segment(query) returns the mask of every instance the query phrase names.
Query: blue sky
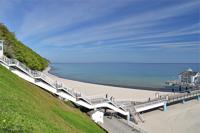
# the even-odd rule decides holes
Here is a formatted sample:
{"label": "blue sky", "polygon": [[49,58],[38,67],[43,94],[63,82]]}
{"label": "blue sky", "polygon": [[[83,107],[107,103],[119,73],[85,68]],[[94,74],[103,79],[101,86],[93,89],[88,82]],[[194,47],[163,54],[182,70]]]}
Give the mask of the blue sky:
{"label": "blue sky", "polygon": [[191,62],[200,62],[200,1],[198,0],[41,0],[0,0],[0,22],[1,22],[8,26],[11,31],[15,32],[16,37],[38,53],[47,58],[53,62],[142,62],[159,63],[168,62],[172,63]]}

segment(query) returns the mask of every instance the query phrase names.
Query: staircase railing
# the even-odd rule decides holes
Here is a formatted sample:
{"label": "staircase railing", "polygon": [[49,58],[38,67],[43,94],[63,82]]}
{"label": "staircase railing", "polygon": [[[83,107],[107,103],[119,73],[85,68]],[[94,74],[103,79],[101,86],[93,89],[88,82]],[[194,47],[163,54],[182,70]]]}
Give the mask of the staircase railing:
{"label": "staircase railing", "polygon": [[62,89],[66,91],[78,100],[80,98],[81,98],[87,102],[91,104],[92,104],[92,102],[102,103],[106,102],[110,102],[110,104],[111,104],[117,108],[124,110],[125,109],[121,109],[123,108],[119,106],[112,100],[107,99],[109,98],[105,98],[97,99],[99,98],[93,99],[92,97],[92,99],[82,96],[83,95],[79,92],[69,88],[62,86],[64,85],[60,83],[56,81],[55,81],[52,79],[47,75],[39,71],[32,70],[25,65],[19,61],[15,59],[11,59],[5,56],[1,57],[3,58],[0,58],[7,66],[15,66],[17,67],[29,75],[34,78],[40,78],[53,87],[57,89],[63,90]]}
{"label": "staircase railing", "polygon": [[23,70],[25,72],[31,76],[32,76],[32,71],[34,70],[32,70],[22,63],[15,59],[11,59],[5,56],[4,56],[1,58],[3,62],[4,61],[8,66],[11,65],[15,65],[19,68]]}

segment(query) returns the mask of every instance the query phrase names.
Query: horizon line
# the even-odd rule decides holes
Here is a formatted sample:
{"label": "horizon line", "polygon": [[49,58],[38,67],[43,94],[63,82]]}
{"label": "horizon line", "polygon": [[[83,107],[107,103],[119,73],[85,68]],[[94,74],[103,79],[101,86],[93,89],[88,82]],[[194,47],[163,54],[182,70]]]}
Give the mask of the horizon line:
{"label": "horizon line", "polygon": [[123,63],[130,64],[200,64],[200,62],[177,62],[179,63],[173,62],[51,62],[50,60],[50,64],[84,64],[82,63],[89,64],[97,64],[101,63],[108,64],[113,64],[114,63],[119,64]]}

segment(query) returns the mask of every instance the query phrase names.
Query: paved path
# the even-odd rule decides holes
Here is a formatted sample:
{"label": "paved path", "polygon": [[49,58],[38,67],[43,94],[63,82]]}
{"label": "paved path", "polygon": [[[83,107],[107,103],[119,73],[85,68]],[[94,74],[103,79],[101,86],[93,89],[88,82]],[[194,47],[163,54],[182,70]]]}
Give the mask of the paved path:
{"label": "paved path", "polygon": [[104,124],[100,124],[100,126],[101,126],[105,129],[110,133],[139,133],[136,131],[134,131],[134,129],[126,124],[117,119],[118,118],[112,117],[112,119],[109,118],[105,116],[104,119]]}

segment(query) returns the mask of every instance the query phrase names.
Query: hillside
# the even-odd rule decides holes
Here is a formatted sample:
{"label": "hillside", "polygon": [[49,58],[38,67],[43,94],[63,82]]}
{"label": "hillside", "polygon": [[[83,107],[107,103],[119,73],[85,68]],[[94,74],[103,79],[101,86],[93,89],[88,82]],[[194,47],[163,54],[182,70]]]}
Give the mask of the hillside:
{"label": "hillside", "polygon": [[4,25],[0,23],[0,40],[4,40],[5,41],[4,46],[4,54],[9,57],[14,58],[15,58],[25,64],[30,68],[34,70],[44,70],[48,65],[48,61],[26,46],[21,42],[16,39],[14,33],[10,32],[5,25]]}
{"label": "hillside", "polygon": [[12,73],[8,70],[4,68],[0,65],[0,132],[6,133],[7,132],[24,133],[22,132],[31,133],[31,132],[38,133],[71,133],[75,132],[82,133],[80,132],[91,133],[99,133],[104,132],[97,125],[93,123],[91,119],[85,114],[81,112],[68,103],[64,103],[64,102],[56,98],[47,92],[38,87],[31,84],[23,80]]}

